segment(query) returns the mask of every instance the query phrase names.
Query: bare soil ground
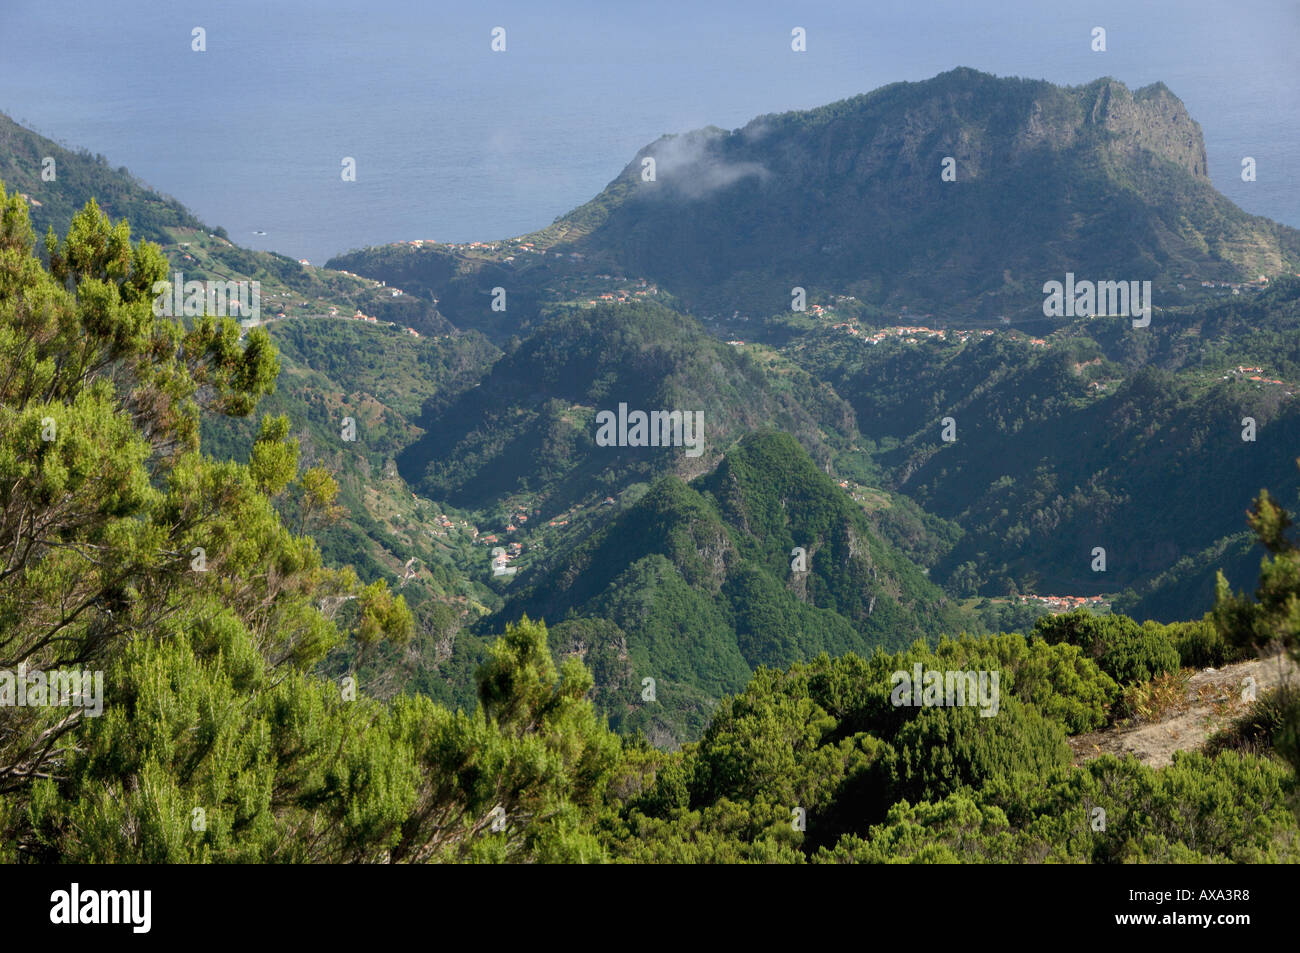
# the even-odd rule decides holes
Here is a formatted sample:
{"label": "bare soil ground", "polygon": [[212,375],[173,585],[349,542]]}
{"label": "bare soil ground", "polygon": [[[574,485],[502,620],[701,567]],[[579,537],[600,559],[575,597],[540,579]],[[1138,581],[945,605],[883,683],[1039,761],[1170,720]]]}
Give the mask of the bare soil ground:
{"label": "bare soil ground", "polygon": [[1219,669],[1210,668],[1194,673],[1187,681],[1187,695],[1184,702],[1174,705],[1157,720],[1134,726],[1117,727],[1069,738],[1076,764],[1107,754],[1119,756],[1132,755],[1153,768],[1169,764],[1175,751],[1200,749],[1210,736],[1246,711],[1254,703],[1243,698],[1250,679],[1254,678],[1254,694],[1259,697],[1285,680],[1295,682],[1300,675],[1300,669],[1284,655],[1279,655],[1232,664]]}

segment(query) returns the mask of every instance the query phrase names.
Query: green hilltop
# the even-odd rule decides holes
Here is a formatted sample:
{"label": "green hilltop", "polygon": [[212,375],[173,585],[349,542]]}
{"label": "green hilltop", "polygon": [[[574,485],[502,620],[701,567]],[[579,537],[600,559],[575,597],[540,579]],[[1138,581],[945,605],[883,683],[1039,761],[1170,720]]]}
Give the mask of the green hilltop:
{"label": "green hilltop", "polygon": [[[712,338],[691,317],[656,303],[646,302],[561,309],[491,367],[476,387],[461,392],[452,402],[440,398],[427,406],[418,423],[425,432],[399,455],[398,464],[405,478],[424,493],[463,506],[481,507],[504,496],[522,493],[561,507],[594,497],[616,494],[629,484],[672,470],[690,477],[715,464],[721,451],[740,435],[763,426],[778,426],[796,436],[824,464],[851,440],[853,416],[846,405],[795,369],[783,378],[768,371],[749,354]],[[676,408],[704,413],[705,439],[700,456],[689,456],[679,449],[597,447],[595,418],[600,409],[615,411],[620,403],[645,411]]]}
{"label": "green hilltop", "polygon": [[[652,484],[636,502],[577,545],[554,556],[508,594],[505,606],[488,624],[527,616],[550,619],[561,646],[582,641],[581,655],[604,660],[596,669],[599,702],[618,728],[641,729],[658,742],[680,742],[703,728],[703,702],[740,689],[758,666],[779,667],[818,655],[903,647],[915,640],[955,631],[974,623],[914,564],[879,535],[859,506],[817,466],[789,434],[768,430],[743,437],[713,471],[687,484],[671,474]],[[643,678],[656,680],[656,705],[641,700]],[[611,650],[626,660],[622,666],[610,664]],[[805,551],[797,567],[796,547]]]}

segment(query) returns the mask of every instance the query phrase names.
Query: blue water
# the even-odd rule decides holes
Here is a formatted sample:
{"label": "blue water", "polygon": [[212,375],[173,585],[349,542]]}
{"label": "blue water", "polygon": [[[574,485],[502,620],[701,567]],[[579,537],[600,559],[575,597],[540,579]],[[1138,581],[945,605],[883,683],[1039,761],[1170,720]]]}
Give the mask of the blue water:
{"label": "blue water", "polygon": [[[404,239],[487,240],[534,230],[595,195],[647,141],[707,124],[736,129],[758,114],[816,106],[899,80],[920,80],[959,65],[1074,85],[1110,74],[1134,88],[1163,79],[1203,126],[1214,184],[1245,209],[1300,228],[1300,5],[1294,0],[1172,0],[1097,2],[1050,0],[850,0],[830,3],[578,2],[483,3],[220,0],[181,3],[0,0],[0,110],[62,143],[95,151],[181,201],[241,244],[320,261],[351,248]],[[1240,182],[1243,155],[1257,158],[1258,182]],[[339,173],[345,155],[357,159],[357,182],[344,184]],[[790,51],[790,29],[807,29],[808,52]],[[1108,52],[1089,49],[1093,26],[1107,28]],[[506,27],[507,52],[490,52],[490,30]],[[190,50],[194,26],[207,30],[207,53]]]}

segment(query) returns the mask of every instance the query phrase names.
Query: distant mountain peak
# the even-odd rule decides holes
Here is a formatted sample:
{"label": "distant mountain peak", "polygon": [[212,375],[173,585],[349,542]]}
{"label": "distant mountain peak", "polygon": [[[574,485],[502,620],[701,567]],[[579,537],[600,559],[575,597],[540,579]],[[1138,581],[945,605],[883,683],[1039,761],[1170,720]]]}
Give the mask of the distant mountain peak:
{"label": "distant mountain peak", "polygon": [[[548,254],[465,260],[454,250],[379,250],[341,257],[332,264],[420,289],[439,300],[452,321],[501,337],[538,321],[546,297],[564,297],[570,273],[634,276],[653,283],[680,307],[713,322],[758,323],[791,311],[793,288],[803,288],[808,304],[850,300],[868,321],[895,321],[904,310],[938,325],[1043,320],[1043,285],[1071,273],[1109,281],[1148,281],[1163,300],[1183,279],[1242,282],[1300,271],[1300,232],[1242,210],[1212,187],[1202,130],[1179,98],[1159,81],[1133,91],[1112,76],[1071,87],[959,67],[920,82],[900,82],[814,109],[762,115],[733,131],[712,127],[661,137],[643,147],[599,195],[521,241]],[[508,321],[485,315],[480,303],[487,288],[508,285],[519,289]],[[557,270],[556,257],[567,258],[565,274]]]}
{"label": "distant mountain peak", "polygon": [[1107,76],[1078,90],[1086,113],[1086,121],[1115,136],[1122,148],[1141,148],[1175,162],[1192,176],[1208,182],[1208,165],[1201,127],[1192,119],[1181,100],[1160,81],[1132,92],[1121,82]]}
{"label": "distant mountain peak", "polygon": [[958,320],[1040,312],[1043,281],[1066,270],[1157,281],[1184,274],[1233,281],[1286,271],[1300,260],[1300,233],[1243,212],[1210,186],[1203,131],[1168,87],[1157,82],[1133,91],[1112,76],[1077,86],[994,76],[963,66],[923,81],[896,83],[815,109],[760,116],[732,133],[713,128],[657,140],[646,147],[600,195],[561,219],[554,234],[589,258],[658,281],[689,307],[706,313],[745,311],[767,316],[788,309],[791,287],[852,296],[886,312],[904,306]]}

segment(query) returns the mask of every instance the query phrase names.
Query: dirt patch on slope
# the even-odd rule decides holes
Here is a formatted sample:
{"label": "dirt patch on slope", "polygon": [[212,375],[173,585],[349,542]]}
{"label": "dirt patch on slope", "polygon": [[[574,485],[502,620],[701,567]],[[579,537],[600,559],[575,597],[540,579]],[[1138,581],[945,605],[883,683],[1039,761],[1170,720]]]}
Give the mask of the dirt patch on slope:
{"label": "dirt patch on slope", "polygon": [[1282,653],[1270,657],[1235,663],[1219,669],[1206,669],[1195,673],[1188,679],[1186,700],[1165,712],[1159,720],[1071,737],[1069,741],[1076,765],[1107,753],[1119,756],[1132,755],[1150,767],[1162,767],[1169,764],[1175,751],[1200,749],[1210,736],[1246,711],[1254,703],[1246,698],[1249,679],[1253,679],[1255,698],[1285,681],[1297,681],[1300,669]]}

